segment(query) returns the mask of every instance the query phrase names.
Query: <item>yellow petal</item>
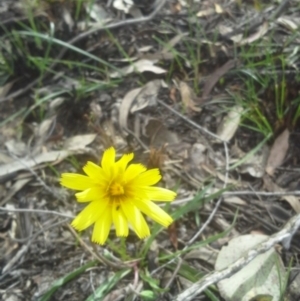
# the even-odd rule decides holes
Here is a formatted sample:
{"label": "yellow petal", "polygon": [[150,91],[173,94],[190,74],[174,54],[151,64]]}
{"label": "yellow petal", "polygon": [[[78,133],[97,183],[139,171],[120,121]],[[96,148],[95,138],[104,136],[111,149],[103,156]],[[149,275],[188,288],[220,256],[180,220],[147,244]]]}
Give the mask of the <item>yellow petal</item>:
{"label": "yellow petal", "polygon": [[134,155],[133,153],[128,153],[130,154],[124,154],[116,163],[117,169],[118,167],[118,172],[120,172],[124,173],[125,170],[129,162],[133,159]]}
{"label": "yellow petal", "polygon": [[71,189],[78,190],[84,190],[89,188],[89,187],[93,186],[92,180],[89,177],[82,175],[74,173],[64,173],[61,175],[60,184],[63,186]]}
{"label": "yellow petal", "polygon": [[128,235],[129,230],[128,229],[128,223],[124,214],[119,206],[114,205],[113,208],[112,214],[113,222],[115,226],[116,230],[116,235],[120,237],[127,237]]}
{"label": "yellow petal", "polygon": [[102,215],[100,219],[96,221],[93,231],[92,237],[92,241],[99,244],[103,245],[107,239],[107,238],[109,234],[112,222],[112,217],[111,210],[110,206],[108,206],[105,211]]}
{"label": "yellow petal", "polygon": [[150,200],[157,201],[173,201],[177,194],[174,192],[170,190],[164,188],[158,187],[140,187],[140,191],[147,193],[147,195]]}
{"label": "yellow petal", "polygon": [[138,208],[140,210],[146,215],[148,216],[158,223],[164,226],[164,227],[168,227],[173,221],[172,217],[154,203],[150,201],[139,200],[135,200],[134,203]]}
{"label": "yellow petal", "polygon": [[130,164],[126,170],[125,169],[124,176],[124,180],[127,184],[128,183],[135,178],[140,174],[146,171],[147,170],[146,167],[141,164]]}
{"label": "yellow petal", "polygon": [[100,166],[99,166],[92,162],[88,161],[84,167],[83,168],[84,172],[92,179],[96,182],[94,183],[100,183],[106,180],[105,174]]}
{"label": "yellow petal", "polygon": [[104,190],[99,187],[95,186],[75,194],[76,197],[78,202],[87,202],[95,200],[100,200],[104,198],[106,194]]}
{"label": "yellow petal", "polygon": [[108,206],[108,200],[103,200],[99,201],[94,201],[92,202],[83,209],[76,217],[72,222],[72,226],[76,229],[80,231],[84,230],[85,229],[97,221]]}
{"label": "yellow petal", "polygon": [[129,221],[139,238],[142,239],[150,235],[150,231],[148,226],[144,218],[139,210],[131,203],[127,201],[128,202],[121,202],[121,208],[125,215],[128,221]]}
{"label": "yellow petal", "polygon": [[112,147],[111,147],[104,151],[104,153],[101,162],[101,166],[106,173],[110,173],[108,174],[110,175],[115,162],[115,157],[116,153],[114,148]]}
{"label": "yellow petal", "polygon": [[161,177],[159,169],[151,169],[144,172],[139,175],[132,181],[132,185],[143,186],[150,186],[155,184],[161,180]]}

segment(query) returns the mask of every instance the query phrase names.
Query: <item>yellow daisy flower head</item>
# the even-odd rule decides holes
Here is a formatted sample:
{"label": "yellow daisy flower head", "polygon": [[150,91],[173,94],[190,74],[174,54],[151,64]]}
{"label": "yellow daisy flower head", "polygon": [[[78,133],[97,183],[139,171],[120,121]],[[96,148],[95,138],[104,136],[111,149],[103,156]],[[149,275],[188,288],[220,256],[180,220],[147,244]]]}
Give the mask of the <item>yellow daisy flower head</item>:
{"label": "yellow daisy flower head", "polygon": [[68,188],[81,191],[75,194],[78,202],[90,202],[76,217],[72,222],[72,226],[77,230],[81,231],[94,224],[92,239],[94,243],[104,244],[108,236],[112,223],[114,224],[116,231],[116,235],[122,237],[127,237],[129,231],[128,222],[141,240],[150,235],[150,230],[142,214],[143,213],[165,227],[169,226],[173,220],[167,213],[154,203],[156,201],[172,201],[176,197],[176,193],[167,189],[152,186],[161,180],[159,169],[152,169],[148,170],[141,164],[128,164],[134,157],[133,153],[123,155],[118,161],[115,161],[116,150],[112,147],[104,152],[101,162],[101,167],[89,161],[83,168],[86,175],[75,174],[71,173],[63,173],[61,177],[61,185]]}

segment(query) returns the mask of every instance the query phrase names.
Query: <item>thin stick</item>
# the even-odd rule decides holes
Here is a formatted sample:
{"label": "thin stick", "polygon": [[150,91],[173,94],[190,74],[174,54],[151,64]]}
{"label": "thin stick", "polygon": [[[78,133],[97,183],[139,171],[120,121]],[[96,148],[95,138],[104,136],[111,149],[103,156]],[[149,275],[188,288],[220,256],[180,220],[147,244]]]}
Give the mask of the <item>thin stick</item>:
{"label": "thin stick", "polygon": [[159,100],[158,101],[159,105],[160,104],[169,110],[174,114],[178,116],[188,123],[194,127],[207,134],[219,141],[227,143],[225,141],[215,134],[191,120],[187,117],[177,111],[170,106],[164,103],[163,101]]}

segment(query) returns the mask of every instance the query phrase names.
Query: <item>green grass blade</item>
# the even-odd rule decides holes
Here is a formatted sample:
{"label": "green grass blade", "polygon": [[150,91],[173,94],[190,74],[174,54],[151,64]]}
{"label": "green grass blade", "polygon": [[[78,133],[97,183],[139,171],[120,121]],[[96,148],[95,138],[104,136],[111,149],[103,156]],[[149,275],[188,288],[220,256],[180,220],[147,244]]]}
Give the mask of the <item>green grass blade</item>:
{"label": "green grass blade", "polygon": [[75,46],[61,40],[51,37],[48,35],[43,34],[35,32],[21,31],[16,32],[20,35],[28,36],[33,37],[33,38],[38,37],[49,42],[56,44],[73,51],[83,55],[108,67],[116,71],[121,72],[121,70],[117,68],[113,65],[92,54],[81,49]]}
{"label": "green grass blade", "polygon": [[97,288],[93,294],[88,297],[85,301],[101,301],[114,286],[123,278],[131,272],[131,270],[132,269],[128,268],[115,273],[113,276],[112,276],[105,282],[99,287]]}
{"label": "green grass blade", "polygon": [[[204,275],[205,274],[201,273],[197,270],[186,263],[183,263],[181,266],[180,270],[178,271],[178,275],[179,275],[194,283],[201,279]],[[206,289],[204,292],[211,301],[219,301],[219,299],[212,291],[212,290],[216,290],[215,286],[211,286],[210,289]],[[173,272],[176,270],[177,264],[173,263],[169,265],[168,268],[169,269]]]}
{"label": "green grass blade", "polygon": [[26,108],[25,107],[21,109],[15,113],[11,115],[7,118],[1,122],[0,123],[0,128],[7,123],[13,120],[20,115],[21,115],[25,112]]}
{"label": "green grass blade", "polygon": [[68,282],[84,272],[89,268],[94,266],[99,262],[97,261],[90,261],[90,262],[68,274],[62,277],[54,282],[51,287],[43,296],[39,301],[46,301],[50,300],[51,296],[62,286]]}
{"label": "green grass blade", "polygon": [[207,203],[212,200],[217,198],[223,194],[223,192],[224,192],[230,189],[230,187],[228,187],[224,189],[222,189],[215,193],[205,196],[205,195],[212,185],[207,185],[201,192],[196,195],[194,199],[190,201],[186,204],[184,206],[180,207],[175,211],[172,214],[173,219],[176,220],[188,213],[200,208]]}
{"label": "green grass blade", "polygon": [[262,140],[258,145],[249,152],[240,160],[231,166],[230,165],[229,170],[233,170],[237,167],[244,163],[245,162],[258,151],[262,148],[265,143],[271,138],[272,134],[270,134]]}

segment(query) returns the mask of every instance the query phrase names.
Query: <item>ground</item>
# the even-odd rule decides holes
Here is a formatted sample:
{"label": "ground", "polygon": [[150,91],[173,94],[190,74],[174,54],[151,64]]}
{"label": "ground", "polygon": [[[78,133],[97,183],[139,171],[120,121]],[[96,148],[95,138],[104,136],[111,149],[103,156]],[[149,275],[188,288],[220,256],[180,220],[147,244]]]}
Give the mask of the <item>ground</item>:
{"label": "ground", "polygon": [[[299,300],[298,284],[299,236],[300,193],[299,189],[300,145],[299,47],[300,5],[297,1],[174,1],[35,0],[3,0],[0,5],[0,297],[7,301],[36,300],[107,300]],[[113,228],[104,247],[91,242],[91,228],[78,234],[70,225],[72,218],[85,206],[76,202],[73,191],[61,187],[59,179],[63,172],[82,173],[82,168],[88,160],[98,164],[104,150],[114,145],[118,157],[125,153],[134,152],[134,162],[139,162],[150,168],[159,168],[163,177],[158,186],[177,191],[176,200],[162,207],[176,220],[167,230],[149,220],[152,235],[140,241],[132,231],[126,239],[117,238]],[[229,292],[224,288],[225,278],[245,269],[248,249],[256,255],[272,253],[273,260],[263,258],[257,271],[253,264],[247,274],[252,276],[241,283],[232,277]],[[218,274],[223,256],[238,267],[226,277]],[[211,274],[214,280],[198,292],[193,288],[201,286]],[[269,250],[263,245],[253,244],[264,234]],[[230,246],[236,238],[245,249]],[[274,290],[269,289],[267,280],[271,277]],[[241,243],[244,238],[253,245]],[[240,264],[237,259],[243,255],[243,259]]]}

